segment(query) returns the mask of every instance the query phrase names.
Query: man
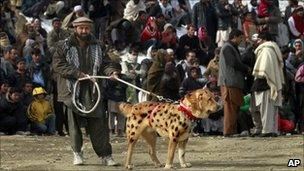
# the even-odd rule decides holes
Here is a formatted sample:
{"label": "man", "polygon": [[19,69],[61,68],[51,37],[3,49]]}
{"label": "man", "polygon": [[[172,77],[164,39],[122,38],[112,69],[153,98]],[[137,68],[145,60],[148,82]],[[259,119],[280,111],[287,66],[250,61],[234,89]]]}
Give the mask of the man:
{"label": "man", "polygon": [[8,45],[10,46],[7,46],[4,50],[3,54],[3,58],[0,59],[1,61],[1,67],[4,71],[7,78],[8,77],[14,73],[15,72],[15,68],[14,68],[17,56],[18,56],[17,49],[12,46]]}
{"label": "man", "polygon": [[255,78],[252,88],[253,94],[254,95],[252,103],[253,120],[256,127],[255,134],[263,133],[260,136],[267,137],[277,136],[278,132],[278,118],[277,116],[279,107],[282,106],[282,90],[284,82],[283,67],[283,63],[282,54],[277,44],[273,40],[269,32],[259,34],[259,45],[255,51],[257,59],[252,73]]}
{"label": "man", "polygon": [[87,114],[82,113],[75,109],[74,105],[72,103],[72,94],[75,93],[77,101],[87,108],[92,108],[96,95],[93,91],[93,84],[89,81],[84,81],[80,84],[79,89],[75,92],[73,92],[73,87],[76,80],[84,77],[87,75],[108,75],[117,76],[117,73],[107,65],[105,60],[103,58],[103,53],[100,45],[98,41],[91,33],[93,21],[85,17],[79,17],[73,21],[74,32],[70,37],[65,40],[60,42],[54,54],[53,59],[54,59],[53,66],[54,70],[58,75],[57,83],[58,87],[58,100],[64,103],[68,107],[67,111],[68,115],[69,129],[74,157],[74,165],[80,165],[84,163],[83,154],[81,150],[83,141],[82,137],[82,133],[80,129],[80,119],[86,120],[88,124],[87,125],[88,130],[94,151],[98,156],[102,158],[102,164],[109,166],[114,166],[119,165],[113,159],[111,155],[112,153],[112,148],[109,142],[109,136],[108,119],[105,112],[102,99],[94,112]]}
{"label": "man", "polygon": [[61,26],[62,24],[60,19],[58,18],[54,18],[52,21],[52,23],[53,29],[48,33],[47,38],[47,44],[50,49],[53,49],[56,44],[57,43],[59,42],[57,41],[63,40],[69,36],[68,32],[67,31],[62,29]]}
{"label": "man", "polygon": [[243,99],[244,78],[246,73],[250,71],[250,68],[245,65],[241,61],[240,53],[238,49],[239,44],[243,41],[243,33],[239,30],[232,30],[229,36],[229,41],[224,44],[222,48],[220,53],[219,66],[219,71],[218,86],[221,86],[221,94],[224,105],[224,126],[223,135],[227,137],[231,136],[236,133],[237,114],[240,106],[242,105]]}
{"label": "man", "polygon": [[63,20],[62,24],[62,28],[67,30],[71,29],[71,31],[73,27],[72,25],[72,21],[73,21],[78,18],[81,17],[88,16],[85,13],[85,12],[81,5],[78,5],[74,7],[72,12],[66,16]]}
{"label": "man", "polygon": [[149,15],[150,16],[156,17],[159,14],[163,14],[165,17],[166,21],[168,21],[168,22],[172,19],[173,15],[173,9],[171,5],[168,0],[160,0],[159,3],[155,4],[150,10]]}
{"label": "man", "polygon": [[210,36],[212,43],[215,44],[215,40],[217,27],[217,18],[214,7],[210,1],[211,0],[200,0],[200,1],[196,3],[193,7],[193,11],[192,20],[193,23],[196,28],[201,28],[199,27],[205,26],[207,30],[208,36]]}
{"label": "man", "polygon": [[196,53],[194,51],[190,50],[186,53],[186,59],[184,60],[179,61],[176,66],[176,68],[179,74],[180,80],[182,81],[190,75],[187,75],[191,72],[189,72],[191,67],[193,67],[194,62],[196,58]]}
{"label": "man", "polygon": [[[52,82],[53,88],[53,99],[54,109],[56,117],[56,131],[57,129],[59,135],[61,136],[65,136],[65,134],[63,131],[63,126],[64,124],[67,130],[67,118],[65,114],[64,113],[64,107],[62,102],[58,102],[57,97],[58,97],[57,90],[57,73],[53,73],[53,84]],[[56,49],[56,44],[61,40],[62,40],[66,39],[69,35],[68,31],[65,30],[61,28],[61,20],[58,18],[54,18],[52,22],[53,30],[50,30],[52,31],[48,33],[47,40],[47,44],[49,48],[51,56],[55,51]]]}
{"label": "man", "polygon": [[17,68],[15,72],[8,77],[9,78],[9,82],[11,87],[16,87],[20,89],[22,89],[23,86],[26,82],[31,80],[31,77],[30,79],[29,74],[26,69],[26,63],[24,58],[19,58],[16,63]]}

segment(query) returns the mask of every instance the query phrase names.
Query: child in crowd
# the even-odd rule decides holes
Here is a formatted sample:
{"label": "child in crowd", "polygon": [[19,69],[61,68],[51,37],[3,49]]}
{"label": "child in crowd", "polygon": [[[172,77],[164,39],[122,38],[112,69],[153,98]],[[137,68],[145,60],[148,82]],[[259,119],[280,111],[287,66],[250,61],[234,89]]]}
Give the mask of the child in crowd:
{"label": "child in crowd", "polygon": [[[121,115],[118,107],[119,103],[120,102],[125,102],[127,97],[126,98],[126,93],[127,85],[126,85],[115,80],[105,80],[104,84],[105,96],[108,101],[109,124],[109,126],[112,135],[115,134],[115,118],[117,122],[117,135],[118,137],[122,137],[124,136],[125,124],[125,118],[122,114]],[[120,79],[127,80],[126,76],[121,74],[121,68],[120,64],[117,63],[114,67],[118,73],[118,76]]]}
{"label": "child in crowd", "polygon": [[1,80],[0,83],[0,99],[1,99],[5,98],[6,94],[8,91],[9,86],[9,82],[6,80]]}
{"label": "child in crowd", "polygon": [[46,94],[45,90],[41,87],[38,87],[33,90],[34,101],[29,105],[27,112],[28,118],[30,119],[31,123],[32,129],[35,133],[39,134],[54,135],[55,133],[55,116],[51,104],[48,100],[45,99]]}

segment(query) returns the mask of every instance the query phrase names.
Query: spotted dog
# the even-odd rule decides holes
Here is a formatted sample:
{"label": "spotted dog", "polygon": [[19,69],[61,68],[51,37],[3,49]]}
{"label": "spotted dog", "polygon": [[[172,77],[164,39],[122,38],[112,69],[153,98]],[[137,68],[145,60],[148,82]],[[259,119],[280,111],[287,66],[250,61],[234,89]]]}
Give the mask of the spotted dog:
{"label": "spotted dog", "polygon": [[136,104],[120,103],[119,108],[123,114],[127,117],[126,130],[128,149],[125,167],[128,169],[132,169],[131,159],[134,146],[141,135],[145,139],[149,146],[149,154],[156,167],[161,167],[162,165],[156,155],[155,144],[156,146],[157,133],[161,136],[168,137],[169,141],[167,157],[165,169],[173,168],[173,160],[176,147],[178,147],[178,151],[180,164],[182,168],[191,167],[191,163],[186,163],[185,158],[185,148],[188,140],[191,121],[200,118],[206,118],[217,110],[217,105],[213,93],[206,89],[199,89],[187,94],[178,104],[154,102],[144,102]]}

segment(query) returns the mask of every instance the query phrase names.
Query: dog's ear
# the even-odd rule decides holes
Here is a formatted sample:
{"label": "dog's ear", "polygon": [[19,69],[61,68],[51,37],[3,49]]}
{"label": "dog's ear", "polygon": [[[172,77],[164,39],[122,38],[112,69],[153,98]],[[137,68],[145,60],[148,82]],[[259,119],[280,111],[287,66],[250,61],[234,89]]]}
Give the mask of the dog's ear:
{"label": "dog's ear", "polygon": [[190,102],[192,104],[195,100],[196,99],[192,96],[195,96],[193,91],[188,93],[187,93],[184,98]]}

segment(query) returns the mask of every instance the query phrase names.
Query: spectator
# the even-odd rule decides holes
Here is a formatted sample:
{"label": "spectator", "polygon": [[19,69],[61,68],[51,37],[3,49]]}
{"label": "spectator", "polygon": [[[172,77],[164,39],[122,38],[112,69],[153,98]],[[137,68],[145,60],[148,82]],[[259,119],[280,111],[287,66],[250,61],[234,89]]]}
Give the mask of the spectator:
{"label": "spectator", "polygon": [[273,38],[274,39],[277,35],[278,37],[278,25],[281,21],[281,13],[278,7],[276,7],[272,0],[261,0],[258,10],[258,17],[256,21],[257,24],[260,32],[269,32]]}
{"label": "spectator", "polygon": [[37,18],[32,21],[33,23],[34,30],[36,30],[45,40],[47,38],[47,34],[46,30],[42,28],[40,19]]}
{"label": "spectator", "polygon": [[179,89],[179,93],[180,97],[182,97],[186,95],[188,93],[194,90],[196,90],[203,87],[204,85],[199,81],[198,80],[200,76],[200,72],[199,68],[195,67],[191,67],[190,69],[190,73],[189,77],[188,77],[183,80]]}
{"label": "spectator", "polygon": [[15,68],[16,59],[18,54],[17,53],[17,49],[12,46],[8,46],[4,49],[3,53],[3,55],[4,53],[3,58],[0,59],[1,61],[1,67],[4,71],[6,76],[7,77],[11,76],[15,71],[14,66]]}
{"label": "spectator", "polygon": [[134,29],[133,33],[134,32],[132,36],[133,36],[133,39],[131,39],[135,42],[140,42],[140,38],[142,30],[144,29],[147,21],[147,13],[144,11],[139,11],[138,14],[138,16],[132,23]]}
{"label": "spectator", "polygon": [[92,0],[90,1],[89,12],[89,17],[94,21],[95,25],[95,37],[101,40],[104,36],[104,34],[108,25],[110,16],[109,15],[109,11],[105,5],[104,2],[106,1],[102,0],[103,1],[97,0]]}
{"label": "spectator", "polygon": [[203,26],[205,27],[207,31],[207,35],[211,38],[211,42],[213,46],[215,46],[215,42],[217,26],[217,17],[215,11],[215,9],[211,2],[208,0],[200,0],[200,1],[196,3],[193,7],[193,11],[192,20],[193,23],[196,28],[199,28]]}
{"label": "spectator", "polygon": [[[122,61],[121,66],[122,70],[121,73],[125,75],[128,80],[133,84],[139,86],[140,82],[140,64],[137,63],[138,54],[139,52],[138,48],[134,45],[132,46],[131,47],[129,53],[126,54]],[[138,103],[138,99],[137,90],[131,87],[127,87],[127,101],[131,103]]]}
{"label": "spectator", "polygon": [[191,24],[187,26],[187,34],[184,35],[180,37],[179,44],[177,51],[177,58],[180,60],[184,59],[185,55],[186,57],[186,52],[190,50],[195,51],[193,52],[198,53],[200,50],[199,42],[199,38],[195,35],[196,29],[194,25]]}
{"label": "spectator", "polygon": [[173,9],[171,5],[168,0],[161,0],[157,3],[150,9],[149,16],[155,17],[159,14],[163,14],[167,22],[170,22],[174,14],[173,13]]}
{"label": "spectator", "polygon": [[[264,137],[269,137],[277,136],[278,132],[278,119],[277,115],[278,111],[278,107],[282,105],[282,92],[284,82],[283,67],[283,63],[282,54],[277,44],[273,42],[269,33],[259,34],[259,45],[255,51],[257,57],[255,65],[253,71],[253,76],[256,78],[252,86],[252,90],[254,93],[252,104],[252,112],[255,112],[253,118],[255,125],[258,129],[256,133],[261,132]],[[260,116],[256,114],[256,110],[260,112]]]}
{"label": "spectator", "polygon": [[240,54],[238,50],[238,46],[242,41],[243,37],[243,33],[239,30],[232,30],[229,36],[229,41],[223,45],[220,53],[219,66],[219,72],[218,85],[221,86],[221,94],[224,106],[224,127],[223,136],[229,137],[237,133],[237,124],[237,116],[239,108],[242,105],[243,101],[244,78],[244,74],[246,74],[251,69],[241,62]]}
{"label": "spectator", "polygon": [[62,28],[66,30],[70,30],[74,27],[72,25],[72,21],[73,21],[77,18],[87,16],[81,5],[78,5],[74,7],[72,12],[66,16],[63,20],[62,24]]}
{"label": "spectator", "polygon": [[139,12],[142,11],[146,11],[146,7],[143,1],[144,0],[131,0],[126,4],[126,8],[124,10],[124,17],[122,17],[132,22],[133,21],[135,21],[139,15]]}
{"label": "spectator", "polygon": [[164,26],[164,31],[162,33],[162,40],[161,38],[162,47],[165,49],[169,48],[174,49],[176,49],[177,45],[177,40],[176,31],[172,24],[168,23]]}
{"label": "spectator", "polygon": [[47,7],[47,8],[44,13],[44,17],[45,15],[47,19],[50,19],[56,17],[61,17],[62,13],[62,11],[65,5],[66,5],[64,1],[56,0],[52,1],[51,2]]}
{"label": "spectator", "polygon": [[157,24],[156,26],[156,21],[154,17],[149,17],[145,27],[141,34],[141,43],[142,43],[144,48],[146,49],[151,46],[155,46],[159,44],[161,39],[161,33],[158,29]]}
{"label": "spectator", "polygon": [[204,71],[204,76],[208,78],[211,76],[212,77],[216,78],[216,79],[218,78],[219,66],[219,57],[221,49],[222,48],[216,48],[214,53],[215,55],[213,59],[212,58],[208,65],[205,72]]}
{"label": "spectator", "polygon": [[51,92],[51,79],[50,66],[41,60],[41,53],[40,49],[35,48],[32,52],[32,62],[29,64],[28,69],[29,76],[31,79],[34,85],[34,87],[42,87],[46,90],[50,92]]}
{"label": "spectator", "polygon": [[194,51],[189,50],[186,54],[186,58],[185,60],[181,60],[181,61],[177,63],[176,68],[179,74],[180,79],[183,80],[188,77],[189,72],[191,67],[193,66],[194,62],[195,58],[196,60],[196,55]]}
{"label": "spectator", "polygon": [[304,37],[304,8],[302,6],[298,6],[294,11],[293,13],[288,20],[288,23],[289,29],[291,33],[291,37],[292,39],[296,39],[298,38],[303,39]]}
{"label": "spectator", "polygon": [[40,134],[54,135],[55,133],[55,117],[51,104],[48,100],[45,99],[46,94],[45,90],[41,87],[36,87],[33,91],[33,95],[34,99],[29,106],[27,111],[27,115],[30,121],[31,121],[31,125],[32,129],[35,133]]}
{"label": "spectator", "polygon": [[27,135],[30,133],[28,132],[27,131],[27,125],[28,121],[26,115],[26,110],[21,101],[21,90],[17,88],[11,87],[8,91],[5,97],[0,100],[0,132],[4,132],[11,135],[12,134]]}
{"label": "spectator", "polygon": [[253,35],[258,33],[258,30],[254,22],[253,14],[250,12],[245,12],[244,15],[243,29],[245,37],[246,43],[250,43],[251,41],[251,39]]}
{"label": "spectator", "polygon": [[[52,23],[53,29],[48,33],[47,38],[47,44],[50,49],[50,51],[54,51],[55,46],[58,41],[63,40],[69,36],[68,32],[67,31],[62,29],[61,26],[62,24],[59,18],[54,18],[52,21]],[[52,52],[51,53],[52,55]]]}
{"label": "spectator", "polygon": [[22,85],[26,84],[24,83],[31,80],[30,76],[29,78],[29,73],[27,72],[26,67],[25,59],[21,58],[17,60],[17,69],[14,73],[9,76],[9,80],[10,86],[14,86],[20,89],[22,89]]}
{"label": "spectator", "polygon": [[[147,51],[147,58],[143,60],[142,59],[140,70],[141,83],[141,87],[146,90],[147,88],[147,80],[148,72],[153,62],[153,61],[157,54],[157,47],[153,46],[151,46]],[[140,91],[139,94],[139,102],[146,101],[147,101],[147,94],[143,93],[145,92]]]}
{"label": "spectator", "polygon": [[299,85],[298,89],[296,93],[298,94],[297,99],[298,105],[299,103],[299,109],[301,110],[298,110],[299,114],[297,116],[296,121],[298,128],[298,132],[303,134],[304,132],[304,63],[302,63],[298,69],[295,76],[295,80]]}
{"label": "spectator", "polygon": [[3,2],[2,10],[1,15],[1,19],[5,22],[4,26],[4,30],[7,34],[10,41],[10,42],[15,43],[16,37],[15,28],[14,24],[15,20],[16,20],[14,11],[11,9],[11,5],[9,0],[7,0]]}
{"label": "spectator", "polygon": [[0,100],[3,99],[7,98],[6,97],[7,91],[8,93],[9,86],[9,82],[6,80],[0,80]]}
{"label": "spectator", "polygon": [[27,81],[23,86],[22,99],[23,105],[27,108],[29,106],[33,99],[32,93],[33,89],[33,83],[31,81]]}
{"label": "spectator", "polygon": [[288,25],[286,24],[288,24],[288,20],[292,15],[294,11],[298,6],[298,0],[288,0],[288,4],[285,8],[284,17],[284,24]]}
{"label": "spectator", "polygon": [[[105,83],[105,96],[107,100],[109,117],[109,124],[110,132],[113,136],[115,134],[115,130],[117,130],[117,137],[122,137],[124,136],[125,124],[125,118],[120,112],[119,108],[118,108],[120,103],[118,102],[123,102],[127,101],[126,94],[127,85],[114,80],[106,80]],[[118,73],[119,78],[125,80],[129,80],[125,75],[121,74],[121,66],[122,65],[118,64],[114,66],[113,66]],[[115,119],[117,122],[116,129],[115,128]]]}
{"label": "spectator", "polygon": [[219,0],[219,2],[216,7],[216,13],[218,17],[218,28],[216,36],[216,42],[218,46],[218,47],[222,47],[224,43],[228,41],[230,32],[232,27],[232,24],[233,16],[238,15],[238,13],[228,2],[228,0]]}

